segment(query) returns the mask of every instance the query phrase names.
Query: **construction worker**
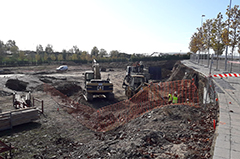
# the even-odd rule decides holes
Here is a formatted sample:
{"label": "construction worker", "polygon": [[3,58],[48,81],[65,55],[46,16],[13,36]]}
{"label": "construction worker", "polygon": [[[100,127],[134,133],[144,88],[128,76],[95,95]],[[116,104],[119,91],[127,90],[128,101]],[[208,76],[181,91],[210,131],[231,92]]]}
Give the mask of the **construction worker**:
{"label": "construction worker", "polygon": [[173,94],[169,93],[168,98],[169,98],[168,103],[169,104],[173,103],[172,102],[172,95]]}
{"label": "construction worker", "polygon": [[172,98],[172,103],[175,104],[176,104],[178,100],[177,93],[175,90],[173,97]]}

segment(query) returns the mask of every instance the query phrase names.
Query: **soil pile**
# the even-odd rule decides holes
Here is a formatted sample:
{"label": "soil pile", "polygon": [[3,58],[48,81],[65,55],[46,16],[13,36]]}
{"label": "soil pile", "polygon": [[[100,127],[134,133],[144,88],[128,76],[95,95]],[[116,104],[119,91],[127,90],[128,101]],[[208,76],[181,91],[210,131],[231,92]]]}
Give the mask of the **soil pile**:
{"label": "soil pile", "polygon": [[[60,91],[78,102],[83,100],[81,95],[82,91],[80,85],[83,79],[80,75],[84,69],[92,69],[87,65],[80,68],[75,66],[69,67],[69,73],[49,75],[49,74],[39,76],[28,72],[29,77],[19,77],[19,81],[29,82],[28,87],[34,88],[32,93],[34,97],[44,100],[44,108],[45,112],[38,121],[31,123],[15,127],[11,130],[0,132],[0,140],[8,144],[10,143],[16,148],[13,153],[13,158],[57,159],[66,158],[70,159],[83,158],[157,158],[211,158],[212,154],[212,145],[214,137],[213,119],[217,119],[218,111],[218,105],[207,104],[206,107],[193,107],[186,105],[170,105],[147,112],[140,116],[113,130],[103,133],[91,131],[82,125],[76,120],[77,116],[74,117],[63,109],[49,96],[45,92],[41,92],[43,83],[48,83],[52,85]],[[197,73],[179,63],[174,66],[175,62],[163,61],[155,62],[153,66],[160,66],[167,71],[161,71],[166,77],[170,77],[169,80],[194,79],[198,85],[198,89],[202,89],[205,85],[204,78]],[[124,99],[124,91],[121,87],[122,81],[125,75],[125,67],[130,64],[124,63],[112,63],[108,66],[104,66],[107,71],[102,73],[102,77],[106,76],[111,73],[110,79],[114,82],[115,100],[110,102],[117,102]],[[87,105],[96,109],[110,103],[103,98],[99,97]],[[11,96],[1,96],[2,104],[12,107]],[[144,63],[147,66],[154,62]],[[40,71],[46,72],[47,68]],[[113,118],[110,114],[107,118]],[[172,70],[172,75],[168,73]],[[110,69],[115,71],[109,71]]]}
{"label": "soil pile", "polygon": [[28,82],[26,82],[16,79],[9,79],[8,81],[7,79],[6,86],[7,87],[10,89],[17,91],[25,91],[28,84]]}

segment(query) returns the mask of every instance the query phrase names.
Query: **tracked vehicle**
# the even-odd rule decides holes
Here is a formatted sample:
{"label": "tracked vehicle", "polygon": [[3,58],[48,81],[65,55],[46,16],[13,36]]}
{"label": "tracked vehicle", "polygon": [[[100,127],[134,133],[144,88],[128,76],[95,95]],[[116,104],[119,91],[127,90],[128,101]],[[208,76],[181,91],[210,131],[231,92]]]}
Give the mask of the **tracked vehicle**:
{"label": "tracked vehicle", "polygon": [[94,58],[91,71],[86,71],[84,74],[84,85],[85,83],[84,90],[84,96],[87,101],[92,101],[94,97],[94,96],[101,95],[105,96],[108,100],[113,100],[114,98],[113,89],[113,85],[111,81],[110,82],[109,74],[108,77],[106,80],[101,79],[101,75],[99,65]]}

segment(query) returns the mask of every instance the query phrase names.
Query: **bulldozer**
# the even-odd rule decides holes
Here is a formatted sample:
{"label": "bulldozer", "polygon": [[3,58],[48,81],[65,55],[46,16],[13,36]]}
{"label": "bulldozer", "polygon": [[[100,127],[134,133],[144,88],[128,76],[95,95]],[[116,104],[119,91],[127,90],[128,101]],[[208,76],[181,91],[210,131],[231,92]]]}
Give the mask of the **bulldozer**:
{"label": "bulldozer", "polygon": [[143,64],[141,60],[140,62],[136,62],[131,65],[133,66],[127,66],[125,79],[127,79],[125,80],[129,83],[130,80],[132,75],[143,75],[145,78],[145,80],[147,83],[150,78],[150,75],[146,69],[145,69]]}
{"label": "bulldozer", "polygon": [[122,86],[125,90],[125,94],[128,98],[129,99],[137,93],[146,86],[150,85],[147,82],[146,84],[146,79],[144,75],[130,75],[132,76],[128,76],[128,80],[126,77],[124,80]]}
{"label": "bulldozer", "polygon": [[145,69],[142,61],[134,63],[132,66],[127,66],[126,73],[126,75],[123,81],[122,87],[125,89],[125,94],[128,98],[128,99],[135,95],[136,94],[141,90],[142,90],[147,86],[149,86],[149,80],[161,80],[161,76],[155,76],[161,74],[161,68],[157,66],[153,66],[148,68],[148,71],[146,68]]}
{"label": "bulldozer", "polygon": [[93,58],[92,69],[91,71],[86,71],[84,74],[84,96],[87,101],[92,101],[94,96],[97,95],[104,95],[107,99],[112,100],[114,99],[113,88],[113,84],[110,80],[109,76],[111,75],[109,74],[108,73],[108,78],[105,80],[101,79],[101,75],[99,65],[95,59],[94,60]]}

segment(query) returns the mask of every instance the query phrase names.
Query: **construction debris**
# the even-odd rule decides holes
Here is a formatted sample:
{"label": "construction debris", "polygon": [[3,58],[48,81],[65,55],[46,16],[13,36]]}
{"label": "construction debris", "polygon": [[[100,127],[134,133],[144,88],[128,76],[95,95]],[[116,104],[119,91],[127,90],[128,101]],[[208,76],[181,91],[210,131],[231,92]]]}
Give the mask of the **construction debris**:
{"label": "construction debris", "polygon": [[14,126],[15,126],[31,122],[35,120],[39,119],[39,111],[37,109],[33,108],[19,109],[14,111],[4,112],[0,113],[0,131],[3,130],[10,129]]}
{"label": "construction debris", "polygon": [[[26,71],[30,77],[19,77],[19,80],[29,82],[26,89],[33,88],[32,96],[43,99],[46,104],[44,117],[39,119],[38,122],[33,122],[16,127],[9,133],[5,130],[0,137],[0,139],[6,143],[10,143],[18,148],[13,157],[16,158],[67,158],[71,159],[80,158],[207,158],[212,158],[212,147],[214,140],[214,132],[213,119],[218,125],[218,105],[211,103],[206,103],[206,110],[198,104],[202,101],[196,102],[197,107],[186,104],[182,104],[168,105],[150,110],[152,104],[163,103],[168,100],[165,95],[158,96],[154,90],[142,92],[135,97],[130,101],[130,105],[139,106],[120,110],[121,113],[126,116],[133,111],[142,110],[137,118],[129,119],[118,117],[114,112],[114,108],[118,108],[118,103],[127,99],[121,86],[122,80],[125,75],[125,68],[128,64],[111,62],[105,65],[106,72],[101,72],[105,79],[110,69],[115,69],[111,73],[111,80],[116,83],[114,86],[115,97],[114,101],[108,101],[104,100],[100,97],[95,98],[91,103],[85,101],[82,95],[82,88],[76,92],[72,92],[75,87],[65,87],[66,82],[75,82],[73,86],[78,86],[84,79],[78,75],[91,68],[91,65],[71,66],[71,70],[63,74],[49,74],[33,73],[31,75],[27,69]],[[124,124],[105,132],[96,132],[89,129],[78,121],[83,121],[87,124],[92,124],[91,122],[94,117],[99,120],[99,125],[104,127],[108,124],[124,121]],[[164,89],[164,83],[170,75],[172,69],[174,64],[172,61],[161,61],[155,63],[152,61],[145,65],[155,64],[155,67],[161,65],[163,81],[157,85],[157,89]],[[195,72],[179,64],[173,72],[176,76],[169,81],[186,79],[191,80]],[[48,79],[47,83],[58,90],[60,83],[61,83],[63,96],[50,96],[42,91],[45,82],[39,79],[44,76]],[[184,87],[196,87],[185,82],[180,84],[178,94],[184,94],[179,97],[180,100],[188,98],[187,93],[191,93]],[[6,102],[12,109],[12,96],[0,96],[3,111],[8,108]],[[196,94],[203,89],[204,83],[204,79],[199,76],[193,81],[198,83]],[[86,108],[95,113],[89,115],[75,105],[82,105],[90,106]],[[48,72],[49,68],[55,70],[56,66],[47,66],[45,70],[39,69],[42,72]],[[155,100],[148,102],[147,96],[142,94],[150,94]],[[107,112],[101,112],[111,104],[116,104]],[[64,106],[57,103],[58,100],[68,101]],[[138,105],[137,96],[143,97]],[[6,79],[2,78],[0,84],[5,84]],[[190,103],[197,100],[189,98]],[[181,68],[185,71],[174,72]],[[201,93],[197,94],[201,99]],[[71,102],[66,100],[71,98]],[[99,114],[98,112],[91,110],[99,110]],[[169,88],[175,88],[174,85]],[[127,107],[129,103],[125,102]],[[36,66],[33,70],[37,70]],[[9,91],[5,88],[4,91]],[[67,94],[69,92],[73,93]]]}

